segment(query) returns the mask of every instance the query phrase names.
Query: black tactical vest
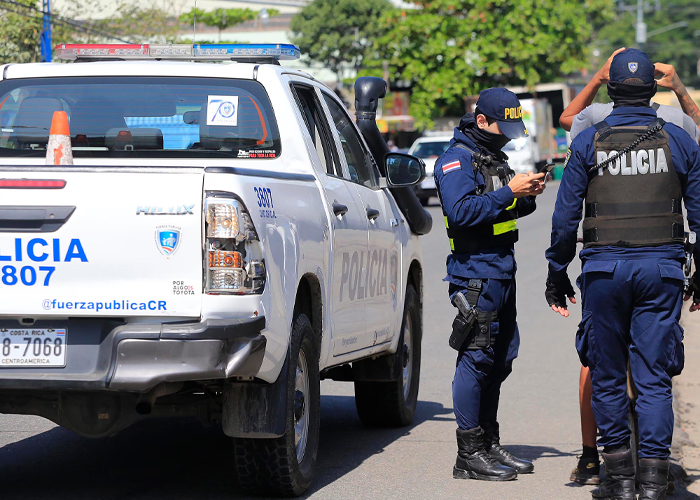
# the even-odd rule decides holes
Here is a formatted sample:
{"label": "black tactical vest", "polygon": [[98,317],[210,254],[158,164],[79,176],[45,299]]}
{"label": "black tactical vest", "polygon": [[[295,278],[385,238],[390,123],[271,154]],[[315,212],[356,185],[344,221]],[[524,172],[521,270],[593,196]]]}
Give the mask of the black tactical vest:
{"label": "black tactical vest", "polygon": [[[443,213],[448,236],[450,240],[452,253],[469,253],[502,246],[508,246],[518,241],[518,231],[516,225],[518,214],[516,204],[517,198],[511,206],[501,212],[496,219],[476,226],[461,228],[450,228],[448,223],[447,216],[443,208]],[[474,172],[481,172],[485,182],[483,188],[477,186],[477,196],[499,189],[507,184],[516,173],[505,163],[490,156],[481,155],[461,144],[454,145],[471,153]]]}
{"label": "black tactical vest", "polygon": [[[665,122],[657,117],[648,127],[611,127],[604,121],[596,125],[595,145],[596,165],[600,164],[627,148],[624,154],[601,169],[590,169],[583,225],[584,248],[606,246],[641,247],[680,243],[684,242],[684,229],[681,204],[682,196],[681,184],[672,164],[672,157],[667,133],[661,128]],[[655,126],[661,129],[652,133]]]}

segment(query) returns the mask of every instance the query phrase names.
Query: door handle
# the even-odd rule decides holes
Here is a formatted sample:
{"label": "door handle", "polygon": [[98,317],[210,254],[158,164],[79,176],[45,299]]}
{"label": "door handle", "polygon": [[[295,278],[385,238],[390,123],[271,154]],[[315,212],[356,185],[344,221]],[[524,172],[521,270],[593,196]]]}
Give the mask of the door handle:
{"label": "door handle", "polygon": [[348,207],[342,204],[335,202],[332,204],[334,214],[339,217],[345,215],[348,211]]}
{"label": "door handle", "polygon": [[380,214],[379,210],[373,209],[368,207],[366,210],[367,216],[368,219],[373,221],[377,219],[378,218]]}

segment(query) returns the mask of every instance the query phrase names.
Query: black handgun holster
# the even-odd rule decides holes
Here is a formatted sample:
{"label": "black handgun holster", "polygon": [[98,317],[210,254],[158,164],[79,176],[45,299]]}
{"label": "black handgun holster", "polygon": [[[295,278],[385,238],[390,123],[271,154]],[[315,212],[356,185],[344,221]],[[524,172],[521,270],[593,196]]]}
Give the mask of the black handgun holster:
{"label": "black handgun holster", "polygon": [[[457,350],[479,350],[491,347],[491,323],[498,320],[498,311],[477,311],[477,321],[470,325],[464,316],[459,311],[452,324],[453,332],[451,338],[465,339],[458,345],[450,345]],[[472,279],[469,283],[466,295],[467,302],[476,309],[477,304],[482,291],[482,280]]]}

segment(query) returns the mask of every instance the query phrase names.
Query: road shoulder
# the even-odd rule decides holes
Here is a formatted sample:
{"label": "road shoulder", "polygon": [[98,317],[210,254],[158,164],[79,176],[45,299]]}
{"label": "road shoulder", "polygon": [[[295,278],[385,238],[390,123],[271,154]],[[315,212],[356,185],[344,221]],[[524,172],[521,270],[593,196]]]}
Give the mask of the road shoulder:
{"label": "road shoulder", "polygon": [[675,406],[676,416],[676,429],[679,435],[674,440],[674,451],[678,452],[680,460],[688,476],[686,480],[688,495],[680,498],[697,498],[700,493],[700,314],[691,314],[684,310],[681,322],[685,332],[685,365],[683,373],[674,379],[674,391],[677,397]]}

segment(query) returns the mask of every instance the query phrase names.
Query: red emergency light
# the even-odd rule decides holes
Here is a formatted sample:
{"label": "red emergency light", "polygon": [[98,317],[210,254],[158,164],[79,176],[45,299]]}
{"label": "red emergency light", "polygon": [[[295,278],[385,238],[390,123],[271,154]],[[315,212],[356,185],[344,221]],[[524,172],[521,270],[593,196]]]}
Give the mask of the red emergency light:
{"label": "red emergency light", "polygon": [[61,44],[56,47],[57,55],[65,59],[71,59],[79,57],[101,57],[110,56],[114,57],[127,56],[144,56],[148,54],[149,44]]}
{"label": "red emergency light", "polygon": [[60,189],[64,188],[66,184],[66,180],[41,180],[19,179],[0,179],[0,189]]}

